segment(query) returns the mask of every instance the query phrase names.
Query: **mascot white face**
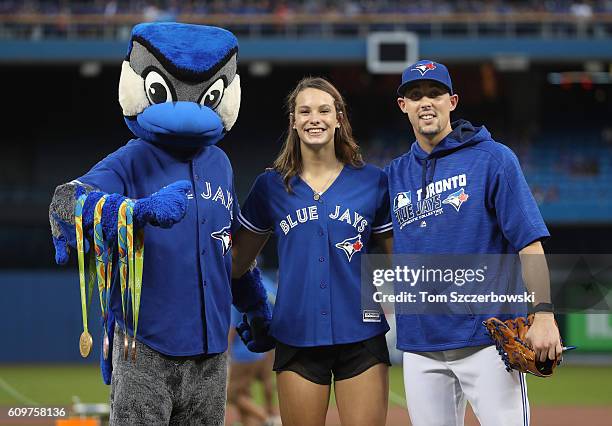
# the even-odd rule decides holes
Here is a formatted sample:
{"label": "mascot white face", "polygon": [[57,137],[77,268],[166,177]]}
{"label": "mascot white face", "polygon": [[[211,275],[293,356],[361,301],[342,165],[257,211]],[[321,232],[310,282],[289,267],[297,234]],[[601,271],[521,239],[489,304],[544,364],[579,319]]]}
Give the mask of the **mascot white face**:
{"label": "mascot white face", "polygon": [[133,30],[127,57],[123,63],[119,85],[119,100],[126,123],[135,135],[148,141],[178,147],[197,147],[215,144],[230,130],[236,121],[240,106],[240,79],[237,73],[237,40],[233,34],[221,28],[175,23],[138,24]]}

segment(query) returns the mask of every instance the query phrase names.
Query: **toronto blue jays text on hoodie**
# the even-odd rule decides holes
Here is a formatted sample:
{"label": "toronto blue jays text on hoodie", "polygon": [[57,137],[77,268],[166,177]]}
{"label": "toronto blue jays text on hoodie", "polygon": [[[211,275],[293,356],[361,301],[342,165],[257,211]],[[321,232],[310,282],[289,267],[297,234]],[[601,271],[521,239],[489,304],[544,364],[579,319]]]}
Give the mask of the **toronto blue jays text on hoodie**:
{"label": "toronto blue jays text on hoodie", "polygon": [[[415,141],[408,153],[392,161],[387,167],[394,234],[394,252],[400,254],[515,254],[530,243],[550,236],[524,177],[517,158],[509,148],[493,140],[485,126],[475,127],[464,119],[452,123],[453,130],[428,154]],[[397,315],[397,349],[409,351],[434,351],[493,344],[481,322],[491,315],[474,315],[467,311],[465,315]]]}

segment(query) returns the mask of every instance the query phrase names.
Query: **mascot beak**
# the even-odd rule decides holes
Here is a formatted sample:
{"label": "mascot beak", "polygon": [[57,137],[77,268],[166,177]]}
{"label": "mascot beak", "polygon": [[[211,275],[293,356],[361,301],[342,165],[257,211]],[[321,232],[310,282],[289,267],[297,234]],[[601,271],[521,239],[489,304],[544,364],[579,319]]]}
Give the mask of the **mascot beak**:
{"label": "mascot beak", "polygon": [[209,108],[193,102],[179,101],[177,102],[168,102],[152,105],[144,110],[137,118],[138,124],[144,129],[155,134],[178,135],[189,137],[202,138],[212,141],[223,134],[224,126],[219,115]]}

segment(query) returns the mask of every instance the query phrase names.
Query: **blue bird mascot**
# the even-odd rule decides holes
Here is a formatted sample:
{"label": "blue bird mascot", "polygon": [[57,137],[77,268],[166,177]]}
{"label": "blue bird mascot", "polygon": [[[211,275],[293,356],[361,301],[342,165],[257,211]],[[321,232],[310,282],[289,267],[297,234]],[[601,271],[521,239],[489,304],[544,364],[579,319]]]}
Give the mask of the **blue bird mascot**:
{"label": "blue bird mascot", "polygon": [[237,64],[238,42],[233,34],[221,28],[175,23],[151,23],[134,26],[119,80],[119,102],[127,125],[136,138],[103,159],[84,175],[56,188],[50,207],[50,220],[57,264],[66,264],[71,250],[77,251],[84,328],[79,344],[82,356],[87,356],[93,344],[87,328],[86,287],[98,287],[104,325],[101,359],[102,376],[106,384],[111,384],[111,424],[224,424],[226,386],[226,355],[231,303],[258,327],[259,332],[242,323],[241,332],[253,351],[269,351],[274,343],[267,333],[271,315],[264,289],[256,269],[231,282],[231,235],[237,226],[238,202],[235,196],[231,164],[222,150],[215,146],[233,126],[239,113],[241,92]]}

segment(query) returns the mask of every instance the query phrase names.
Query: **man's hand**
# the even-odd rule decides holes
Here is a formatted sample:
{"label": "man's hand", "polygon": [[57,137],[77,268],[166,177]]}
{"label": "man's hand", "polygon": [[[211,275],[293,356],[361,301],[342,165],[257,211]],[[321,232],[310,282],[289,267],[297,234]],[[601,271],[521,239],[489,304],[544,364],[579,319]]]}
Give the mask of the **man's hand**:
{"label": "man's hand", "polygon": [[559,330],[554,318],[554,314],[550,312],[537,312],[534,316],[533,324],[531,326],[525,336],[525,342],[532,347],[536,354],[536,359],[542,362],[546,361],[547,358],[551,360],[560,359],[562,352],[562,345]]}

